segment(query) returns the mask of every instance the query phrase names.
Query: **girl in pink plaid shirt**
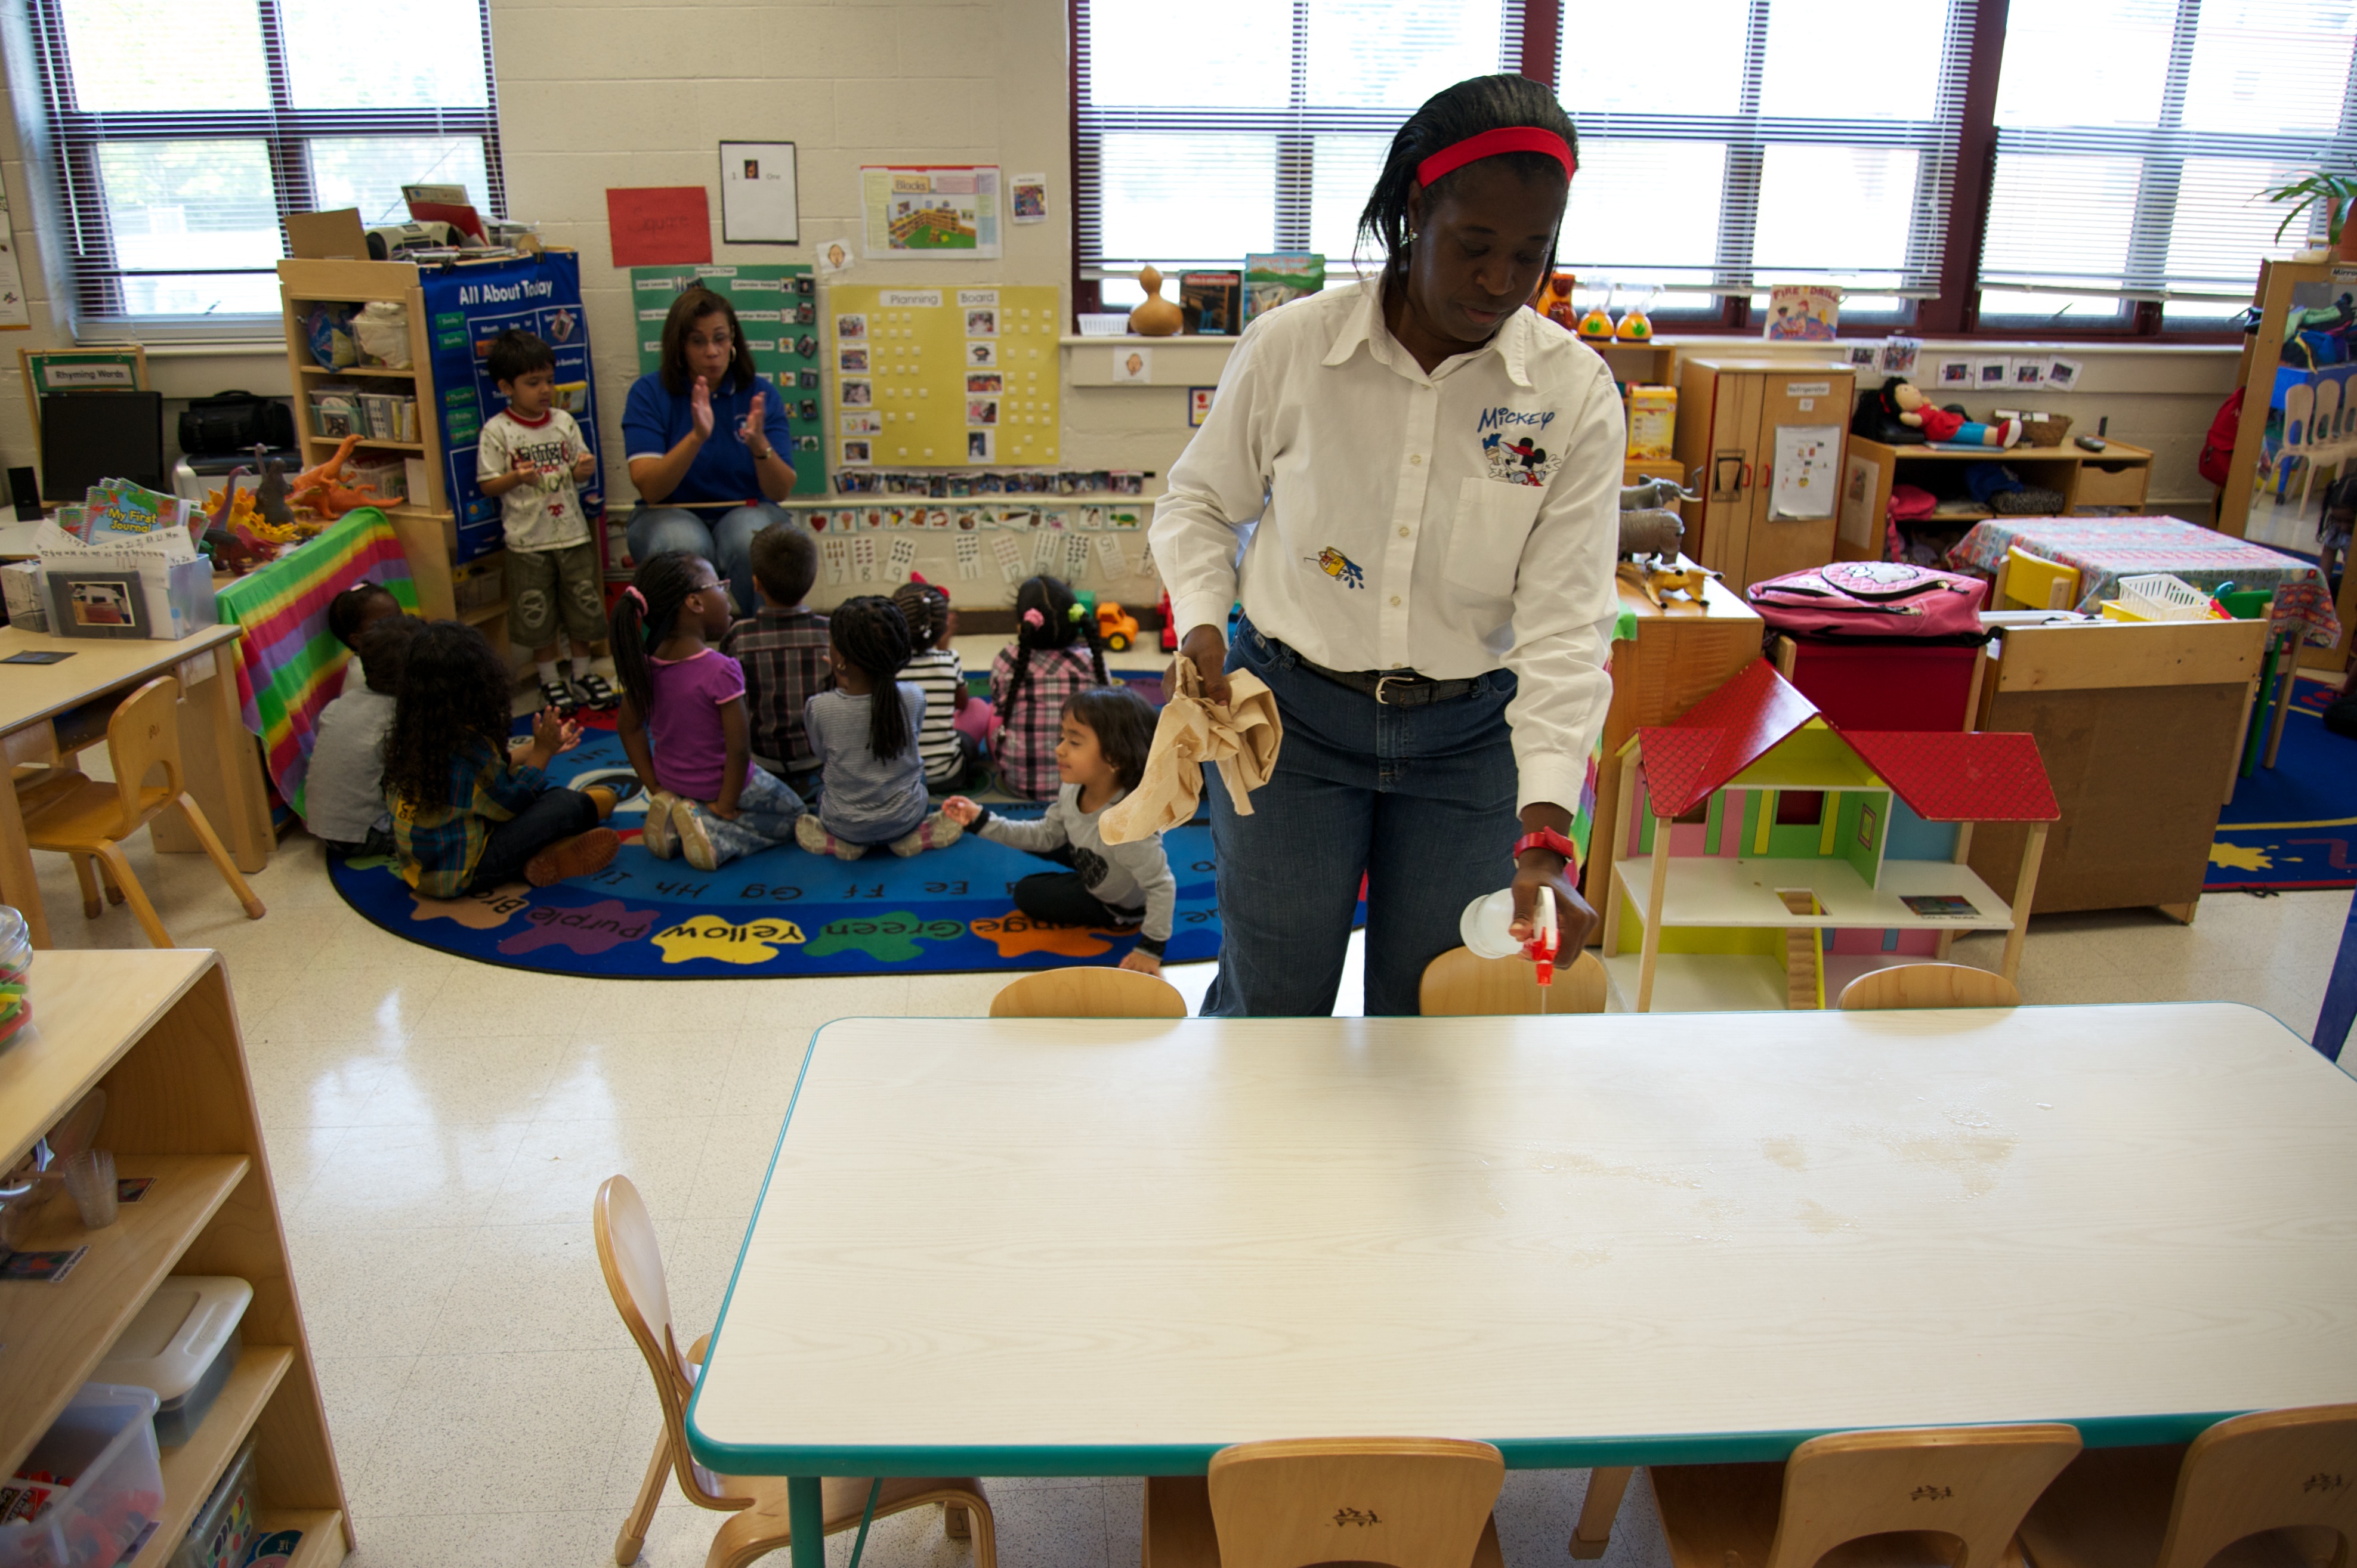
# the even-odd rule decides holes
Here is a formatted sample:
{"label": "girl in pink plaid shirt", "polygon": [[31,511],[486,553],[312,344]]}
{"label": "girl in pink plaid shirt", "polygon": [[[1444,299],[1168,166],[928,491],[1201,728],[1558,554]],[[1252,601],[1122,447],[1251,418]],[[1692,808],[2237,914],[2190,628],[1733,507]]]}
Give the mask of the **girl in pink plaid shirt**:
{"label": "girl in pink plaid shirt", "polygon": [[1095,621],[1062,580],[1044,574],[1026,580],[1017,591],[1017,638],[994,660],[990,688],[997,719],[992,748],[1003,789],[1032,800],[1056,797],[1061,783],[1055,755],[1064,700],[1075,692],[1109,683]]}

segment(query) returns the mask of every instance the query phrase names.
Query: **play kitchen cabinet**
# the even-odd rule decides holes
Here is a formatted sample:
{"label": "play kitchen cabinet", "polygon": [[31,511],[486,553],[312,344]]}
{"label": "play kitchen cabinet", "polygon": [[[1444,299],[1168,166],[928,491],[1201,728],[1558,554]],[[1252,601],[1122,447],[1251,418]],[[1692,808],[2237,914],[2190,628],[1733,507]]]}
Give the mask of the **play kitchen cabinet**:
{"label": "play kitchen cabinet", "polygon": [[1679,413],[1674,449],[1688,487],[1701,498],[1684,504],[1687,553],[1740,593],[1748,585],[1834,560],[1840,483],[1854,393],[1854,370],[1843,364],[1693,357],[1680,361]]}

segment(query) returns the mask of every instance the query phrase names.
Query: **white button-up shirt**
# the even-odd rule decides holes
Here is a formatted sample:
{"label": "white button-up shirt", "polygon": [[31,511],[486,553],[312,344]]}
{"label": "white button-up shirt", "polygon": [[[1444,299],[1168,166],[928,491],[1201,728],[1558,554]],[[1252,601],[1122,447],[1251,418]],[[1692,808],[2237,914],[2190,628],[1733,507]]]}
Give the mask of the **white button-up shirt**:
{"label": "white button-up shirt", "polygon": [[1619,601],[1613,580],[1626,429],[1616,387],[1602,359],[1559,326],[1527,310],[1514,312],[1482,349],[1447,360],[1428,375],[1383,322],[1379,280],[1297,300],[1253,324],[1232,353],[1210,416],[1171,470],[1149,534],[1181,634],[1200,624],[1225,627],[1230,605],[1240,599],[1255,627],[1329,670],[1409,670],[1436,679],[1467,679],[1504,666],[1518,677],[1518,693],[1507,709],[1519,774],[1518,806],[1544,800],[1575,811],[1611,693],[1605,664]]}

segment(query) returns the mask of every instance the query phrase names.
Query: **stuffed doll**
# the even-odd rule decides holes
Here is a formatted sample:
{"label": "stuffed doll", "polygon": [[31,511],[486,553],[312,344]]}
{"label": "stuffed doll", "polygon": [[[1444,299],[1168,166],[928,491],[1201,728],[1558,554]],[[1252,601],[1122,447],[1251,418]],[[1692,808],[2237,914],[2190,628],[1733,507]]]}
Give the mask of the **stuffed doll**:
{"label": "stuffed doll", "polygon": [[1909,382],[1895,378],[1886,382],[1881,394],[1901,423],[1921,430],[1930,442],[2012,448],[2022,437],[2021,421],[2014,418],[1988,424],[1971,421],[1958,412],[1932,405],[1927,398]]}

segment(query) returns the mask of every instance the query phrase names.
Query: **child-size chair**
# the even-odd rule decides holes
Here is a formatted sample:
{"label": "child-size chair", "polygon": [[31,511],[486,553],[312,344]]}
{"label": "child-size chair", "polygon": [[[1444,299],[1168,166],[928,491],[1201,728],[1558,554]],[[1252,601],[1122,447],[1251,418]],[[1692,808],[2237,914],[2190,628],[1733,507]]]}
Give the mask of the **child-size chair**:
{"label": "child-size chair", "polygon": [[[661,1254],[651,1219],[633,1183],[618,1174],[600,1186],[593,1209],[597,1250],[610,1295],[655,1380],[663,1422],[641,1487],[615,1545],[615,1562],[626,1567],[637,1560],[667,1475],[675,1475],[683,1493],[699,1507],[729,1512],[707,1552],[706,1568],[737,1568],[791,1543],[786,1478],[721,1476],[694,1462],[686,1444],[683,1413],[710,1338],[702,1336],[683,1355],[676,1342]],[[978,1478],[886,1477],[876,1498],[873,1517],[881,1518],[930,1503],[946,1504],[945,1529],[953,1537],[972,1536],[975,1568],[995,1568],[995,1520]],[[823,1530],[829,1535],[857,1525],[866,1511],[872,1478],[826,1477],[823,1483]]]}
{"label": "child-size chair", "polygon": [[1534,963],[1524,958],[1482,959],[1461,946],[1443,953],[1427,964],[1419,984],[1419,1008],[1424,1016],[1601,1013],[1606,1007],[1609,977],[1596,954],[1583,950],[1571,964],[1557,971],[1550,986],[1538,986]]}
{"label": "child-size chair", "polygon": [[994,1018],[1040,1017],[1083,1018],[1184,1018],[1189,1016],[1185,999],[1177,989],[1158,977],[1113,967],[1087,966],[1032,972],[1003,987],[993,998],[989,1015]]}
{"label": "child-size chair", "polygon": [[[2082,1447],[2077,1431],[2067,1424],[2040,1424],[1833,1433],[1801,1444],[1786,1463],[1652,1466],[1655,1496],[1674,1568],[1724,1568],[1738,1563],[1767,1568],[1810,1568],[1835,1548],[1862,1537],[1896,1534],[1915,1538],[1875,1553],[1875,1562],[1947,1563],[1950,1568],[1997,1568],[2013,1559],[2009,1550],[2025,1513]],[[1961,1554],[1947,1548],[1942,1535],[1962,1542]]]}
{"label": "child-size chair", "polygon": [[1999,974],[1965,964],[1927,962],[1892,966],[1871,971],[1850,982],[1840,993],[1836,1005],[1840,1010],[1866,1010],[2018,1006],[2023,1001],[2016,985]]}
{"label": "child-size chair", "polygon": [[[121,843],[167,811],[178,810],[250,918],[261,918],[265,913],[197,803],[186,791],[176,713],[179,683],[164,675],[141,685],[115,709],[106,726],[106,746],[113,781],[94,781],[71,768],[57,768],[16,786],[29,847],[67,854],[73,861],[87,918],[95,918],[103,909],[94,866],[102,875],[108,899],[127,899],[135,919],[156,948],[171,948],[172,941],[120,850]],[[159,785],[147,785],[148,775],[160,767],[165,777]]]}
{"label": "child-size chair", "polygon": [[1141,1568],[1295,1568],[1329,1563],[1378,1563],[1395,1568],[1503,1568],[1491,1509],[1503,1482],[1503,1457],[1489,1444],[1442,1439],[1361,1438],[1266,1441],[1232,1445],[1213,1455],[1207,1477],[1149,1477],[1146,1487]]}
{"label": "child-size chair", "polygon": [[2078,601],[2080,575],[2077,569],[2031,553],[2017,546],[2008,548],[2007,560],[1997,584],[1997,608],[2070,609]]}
{"label": "child-size chair", "polygon": [[2051,1485],[2021,1525],[2021,1540],[2038,1568],[2201,1568],[2231,1544],[2236,1548],[2223,1562],[2234,1564],[2348,1564],[2357,1543],[2357,1403],[2264,1412],[2224,1420],[2204,1431],[2190,1445],[2094,1449],[2081,1455]]}

